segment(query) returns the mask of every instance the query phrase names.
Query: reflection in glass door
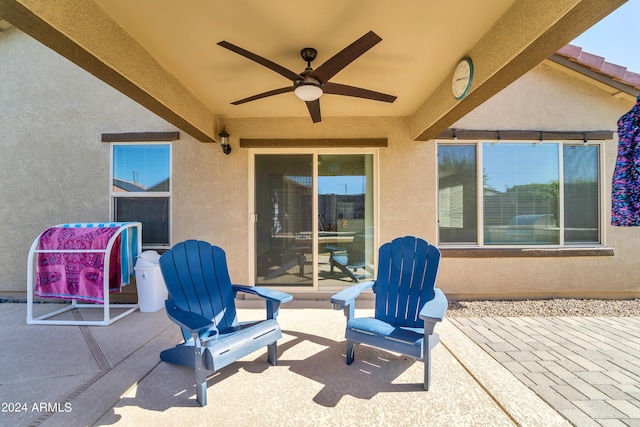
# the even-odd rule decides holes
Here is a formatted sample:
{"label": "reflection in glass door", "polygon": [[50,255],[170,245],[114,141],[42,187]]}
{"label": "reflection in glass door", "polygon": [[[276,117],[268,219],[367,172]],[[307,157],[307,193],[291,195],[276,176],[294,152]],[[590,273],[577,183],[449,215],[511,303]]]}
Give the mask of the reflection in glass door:
{"label": "reflection in glass door", "polygon": [[374,251],[373,154],[323,154],[318,156],[318,192],[317,196],[318,212],[318,275],[319,285],[324,287],[348,285],[373,276]]}
{"label": "reflection in glass door", "polygon": [[305,155],[255,155],[255,211],[257,215],[256,232],[256,285],[277,286],[313,286],[313,252],[312,248],[313,236],[313,171],[312,167],[313,157],[310,153]]}

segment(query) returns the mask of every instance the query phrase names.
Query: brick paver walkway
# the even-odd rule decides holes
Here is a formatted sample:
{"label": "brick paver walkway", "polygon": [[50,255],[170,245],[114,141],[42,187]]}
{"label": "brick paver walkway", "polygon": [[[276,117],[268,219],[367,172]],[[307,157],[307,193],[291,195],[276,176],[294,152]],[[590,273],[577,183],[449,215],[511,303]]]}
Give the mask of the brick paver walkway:
{"label": "brick paver walkway", "polygon": [[450,321],[454,324],[573,424],[579,427],[640,426],[640,317],[619,318],[601,317],[547,317],[471,318],[451,317]]}

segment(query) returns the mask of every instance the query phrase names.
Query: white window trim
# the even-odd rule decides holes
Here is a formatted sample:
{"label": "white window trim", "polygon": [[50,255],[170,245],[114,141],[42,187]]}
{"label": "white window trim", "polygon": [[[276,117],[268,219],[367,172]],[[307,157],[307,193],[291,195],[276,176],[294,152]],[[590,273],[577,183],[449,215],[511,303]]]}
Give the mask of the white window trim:
{"label": "white window trim", "polygon": [[[581,143],[571,140],[552,140],[548,141],[528,140],[486,140],[436,140],[436,146],[469,145],[474,145],[476,152],[476,186],[477,192],[476,196],[477,218],[477,244],[444,243],[440,241],[440,225],[437,226],[437,234],[438,244],[444,248],[455,249],[475,248],[484,249],[547,249],[596,248],[605,247],[606,237],[606,208],[607,204],[603,198],[606,193],[606,183],[604,177],[605,166],[604,161],[604,141],[598,140]],[[484,240],[484,202],[483,198],[482,147],[484,143],[510,143],[534,144],[539,143],[558,144],[559,156],[559,180],[560,184],[559,195],[561,202],[559,206],[559,222],[562,226],[561,230],[564,231],[564,165],[563,146],[582,145],[598,147],[598,177],[599,181],[598,190],[598,234],[599,242],[587,243],[573,243],[565,244],[564,239],[564,232],[560,232],[560,243],[556,245],[485,245]],[[438,172],[439,162],[436,155],[436,212],[439,212],[438,200],[439,178]]]}
{"label": "white window trim", "polygon": [[[111,143],[109,148],[110,152],[108,191],[109,197],[109,215],[110,221],[115,221],[114,199],[120,197],[135,197],[139,198],[148,197],[167,197],[169,201],[168,239],[169,239],[168,245],[146,245],[143,241],[142,249],[158,249],[163,250],[171,248],[173,240],[172,235],[172,228],[173,215],[172,206],[173,202],[172,198],[173,176],[173,153],[171,141],[132,141],[130,142],[115,142]],[[165,192],[146,192],[136,193],[118,192],[113,192],[113,186],[114,146],[131,146],[134,145],[169,145],[169,191]]]}

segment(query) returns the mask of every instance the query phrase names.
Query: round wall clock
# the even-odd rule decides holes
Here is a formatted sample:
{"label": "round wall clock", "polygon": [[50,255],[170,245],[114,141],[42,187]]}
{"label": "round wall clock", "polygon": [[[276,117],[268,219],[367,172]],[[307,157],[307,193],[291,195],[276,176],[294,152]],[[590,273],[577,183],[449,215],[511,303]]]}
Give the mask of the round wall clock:
{"label": "round wall clock", "polygon": [[458,101],[467,95],[472,83],[474,71],[473,63],[470,57],[464,57],[458,64],[454,72],[452,80],[452,94]]}

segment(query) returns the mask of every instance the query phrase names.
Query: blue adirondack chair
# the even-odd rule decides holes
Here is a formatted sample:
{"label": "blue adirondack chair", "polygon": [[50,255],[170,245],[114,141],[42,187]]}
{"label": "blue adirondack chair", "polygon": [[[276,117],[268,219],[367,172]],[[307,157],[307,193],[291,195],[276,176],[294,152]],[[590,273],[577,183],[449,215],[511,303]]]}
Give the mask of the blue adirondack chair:
{"label": "blue adirondack chair", "polygon": [[[206,406],[207,375],[263,347],[268,347],[268,362],[275,366],[277,362],[277,340],[282,337],[281,329],[276,320],[280,304],[292,300],[292,295],[263,288],[232,284],[228,272],[225,251],[204,241],[188,240],[174,246],[160,257],[160,266],[170,298],[166,300],[166,311],[169,318],[181,327],[185,341],[173,348],[160,352],[161,361],[195,367],[196,397],[201,406]],[[266,302],[266,320],[238,322],[235,300],[238,291],[263,297]]]}
{"label": "blue adirondack chair", "polygon": [[[439,336],[434,331],[436,323],[443,320],[449,303],[442,291],[435,287],[440,257],[440,251],[422,239],[410,236],[405,236],[384,244],[379,249],[378,269],[376,280],[358,283],[332,296],[331,300],[334,309],[343,309],[347,319],[346,334],[346,364],[351,365],[354,360],[355,343],[359,343],[406,355],[424,361],[424,389],[428,390],[430,385],[431,349],[439,342]],[[354,318],[355,299],[365,290],[370,288],[375,292],[375,306],[374,317]]]}
{"label": "blue adirondack chair", "polygon": [[353,240],[348,248],[333,246],[324,246],[330,253],[329,261],[330,265],[330,272],[332,275],[336,266],[341,272],[352,280],[357,283],[364,279],[373,276],[368,270],[368,260],[369,256],[372,252],[367,253],[367,239],[373,239],[373,230],[369,228],[355,234]]}

